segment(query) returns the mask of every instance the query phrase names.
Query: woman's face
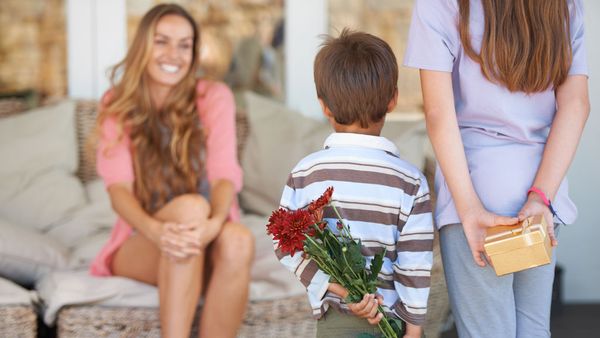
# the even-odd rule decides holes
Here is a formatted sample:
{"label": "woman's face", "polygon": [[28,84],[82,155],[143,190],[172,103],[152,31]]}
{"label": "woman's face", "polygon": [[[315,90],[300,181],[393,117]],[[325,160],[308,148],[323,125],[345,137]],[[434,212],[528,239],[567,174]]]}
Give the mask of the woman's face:
{"label": "woman's face", "polygon": [[189,22],[183,17],[176,15],[166,15],[159,20],[156,26],[151,53],[151,58],[147,66],[146,70],[153,85],[172,87],[182,80],[187,73],[192,63],[193,53],[193,29]]}

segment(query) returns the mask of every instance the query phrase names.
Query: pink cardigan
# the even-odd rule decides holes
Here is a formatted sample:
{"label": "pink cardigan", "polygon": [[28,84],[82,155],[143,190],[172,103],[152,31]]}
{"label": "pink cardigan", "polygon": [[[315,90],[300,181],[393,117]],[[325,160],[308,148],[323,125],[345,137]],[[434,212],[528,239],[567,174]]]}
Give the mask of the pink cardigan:
{"label": "pink cardigan", "polygon": [[[237,160],[235,120],[235,105],[232,93],[227,86],[221,83],[204,80],[199,80],[197,86],[197,104],[200,120],[206,134],[206,157],[205,161],[207,177],[210,182],[221,179],[227,179],[233,183],[238,193],[242,187],[242,172]],[[97,171],[102,178],[107,188],[112,184],[120,182],[134,182],[134,173],[130,149],[130,139],[126,134],[118,144],[112,145],[118,134],[116,119],[106,119],[101,127],[101,134],[97,150]],[[102,276],[111,276],[110,267],[112,256],[132,232],[132,228],[123,220],[119,218],[114,227],[109,240],[92,262],[90,269],[91,275]],[[239,208],[236,200],[231,209],[229,217],[233,221],[239,221]],[[112,146],[106,155],[104,151],[108,145]]]}

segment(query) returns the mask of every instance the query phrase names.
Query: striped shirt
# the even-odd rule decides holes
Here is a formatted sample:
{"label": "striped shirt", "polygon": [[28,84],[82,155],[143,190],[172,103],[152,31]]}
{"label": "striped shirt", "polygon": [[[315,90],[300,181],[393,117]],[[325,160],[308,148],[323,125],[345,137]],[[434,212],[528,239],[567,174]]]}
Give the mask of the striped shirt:
{"label": "striped shirt", "polygon": [[[423,325],[425,321],[426,306],[429,293],[433,240],[433,224],[428,186],[425,177],[416,167],[401,159],[397,149],[393,143],[382,137],[350,133],[333,133],[326,139],[324,149],[309,155],[300,161],[290,174],[281,199],[281,207],[293,210],[306,207],[310,202],[318,197],[330,186],[334,187],[332,201],[345,223],[349,225],[352,236],[362,241],[362,253],[366,258],[367,270],[374,255],[387,249],[383,266],[378,276],[379,286],[377,292],[383,296],[385,311],[414,325]],[[340,297],[328,291],[329,276],[319,269],[314,261],[303,258],[301,254],[287,255],[276,249],[277,258],[288,270],[292,271],[306,288],[315,319],[321,318],[330,305],[343,312],[350,313],[347,305]],[[324,218],[331,230],[337,233],[336,225],[337,217],[332,208],[324,209]]]}

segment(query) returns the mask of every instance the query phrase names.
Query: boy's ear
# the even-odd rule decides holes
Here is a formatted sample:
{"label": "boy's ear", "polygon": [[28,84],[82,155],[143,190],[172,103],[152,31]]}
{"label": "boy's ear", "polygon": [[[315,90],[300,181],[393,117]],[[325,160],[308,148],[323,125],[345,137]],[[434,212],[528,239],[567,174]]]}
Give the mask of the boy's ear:
{"label": "boy's ear", "polygon": [[321,98],[318,99],[318,100],[321,107],[323,113],[326,118],[333,118],[333,114]]}
{"label": "boy's ear", "polygon": [[396,106],[398,101],[398,90],[396,87],[395,92],[392,98],[388,104],[387,109],[387,113],[391,113]]}

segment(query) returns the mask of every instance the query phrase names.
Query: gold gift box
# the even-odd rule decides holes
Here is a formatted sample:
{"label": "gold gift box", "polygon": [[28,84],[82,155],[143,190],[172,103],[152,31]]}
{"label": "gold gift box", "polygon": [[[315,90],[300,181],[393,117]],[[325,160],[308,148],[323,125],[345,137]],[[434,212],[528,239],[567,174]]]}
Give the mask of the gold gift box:
{"label": "gold gift box", "polygon": [[524,220],[517,225],[511,226],[497,226],[488,229],[484,245],[485,251],[491,262],[497,275],[499,276],[550,263],[552,255],[552,249],[547,230],[546,222],[543,216],[539,215],[530,217]]}

